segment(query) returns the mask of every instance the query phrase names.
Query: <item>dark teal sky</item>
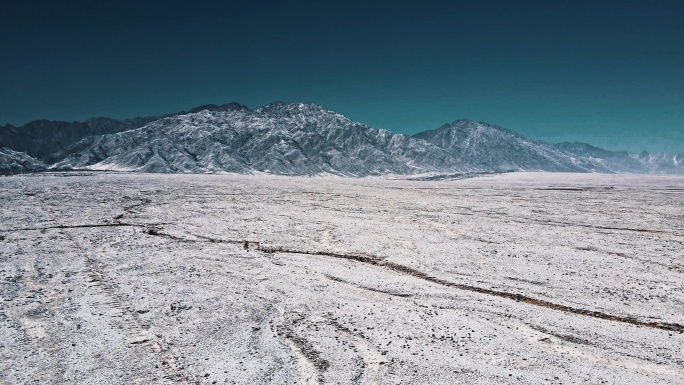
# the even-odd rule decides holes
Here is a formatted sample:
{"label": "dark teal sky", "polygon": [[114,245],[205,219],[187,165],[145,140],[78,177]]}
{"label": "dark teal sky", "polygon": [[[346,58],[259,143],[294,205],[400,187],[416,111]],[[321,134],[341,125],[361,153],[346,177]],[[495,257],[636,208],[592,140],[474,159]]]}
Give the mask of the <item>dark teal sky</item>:
{"label": "dark teal sky", "polygon": [[409,134],[433,128],[462,117],[493,123],[538,139],[553,141],[579,140],[613,149],[661,151],[684,151],[684,1],[396,1],[377,6],[358,1],[252,2],[164,1],[28,1],[0,4],[0,123],[22,124],[35,119],[81,120],[93,116],[128,117],[172,112],[207,103],[241,102],[255,108],[275,100],[314,102],[371,126]]}

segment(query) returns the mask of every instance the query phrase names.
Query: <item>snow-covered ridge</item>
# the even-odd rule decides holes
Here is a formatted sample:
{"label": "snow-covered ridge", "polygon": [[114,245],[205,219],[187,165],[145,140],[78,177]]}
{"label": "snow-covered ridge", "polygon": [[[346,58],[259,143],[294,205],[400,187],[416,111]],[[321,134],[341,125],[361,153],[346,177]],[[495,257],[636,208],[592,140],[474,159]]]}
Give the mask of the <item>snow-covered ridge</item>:
{"label": "snow-covered ridge", "polygon": [[15,172],[38,171],[47,169],[47,165],[44,163],[24,153],[15,151],[5,147],[0,147],[0,172]]}
{"label": "snow-covered ridge", "polygon": [[42,159],[54,169],[87,169],[172,173],[265,173],[285,175],[328,175],[357,176],[519,171],[674,173],[684,173],[682,154],[631,154],[608,151],[580,143],[563,143],[555,145],[529,139],[515,132],[489,124],[460,119],[436,129],[409,136],[370,127],[315,104],[275,102],[254,110],[237,103],[201,106],[186,112],[170,115],[148,122],[146,118],[139,118],[145,124],[121,123],[103,135],[87,136]]}
{"label": "snow-covered ridge", "polygon": [[294,103],[273,103],[256,110],[204,111],[164,118],[137,129],[109,135],[89,137],[53,156],[54,168],[87,168],[155,172],[179,172],[183,173],[226,172],[250,173],[261,172],[288,175],[304,175],[329,174],[356,176],[391,174],[404,174],[453,167],[445,150],[426,142],[354,122],[341,115],[312,104]]}

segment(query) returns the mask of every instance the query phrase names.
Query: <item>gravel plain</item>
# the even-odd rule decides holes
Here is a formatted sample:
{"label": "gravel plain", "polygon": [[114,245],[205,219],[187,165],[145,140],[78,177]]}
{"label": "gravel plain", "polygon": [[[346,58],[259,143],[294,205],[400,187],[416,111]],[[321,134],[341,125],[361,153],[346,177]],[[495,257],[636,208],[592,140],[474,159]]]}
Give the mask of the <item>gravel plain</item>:
{"label": "gravel plain", "polygon": [[217,175],[161,175],[88,172],[0,176],[0,384],[647,384],[684,384],[684,176],[515,173],[448,181]]}

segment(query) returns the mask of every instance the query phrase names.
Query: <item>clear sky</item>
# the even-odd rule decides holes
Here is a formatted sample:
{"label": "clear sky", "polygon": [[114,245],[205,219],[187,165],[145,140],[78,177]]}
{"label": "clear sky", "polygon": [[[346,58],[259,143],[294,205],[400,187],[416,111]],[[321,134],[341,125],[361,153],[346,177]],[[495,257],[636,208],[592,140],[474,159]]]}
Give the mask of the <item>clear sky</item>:
{"label": "clear sky", "polygon": [[34,119],[79,120],[94,116],[127,117],[174,112],[207,103],[239,102],[255,108],[276,100],[314,102],[371,126],[409,135],[464,117],[500,125],[533,138],[551,141],[578,140],[612,149],[684,152],[684,1],[586,1],[582,0],[508,1],[393,1],[372,3],[367,1],[162,1],[7,1],[0,3],[0,123],[22,124]]}

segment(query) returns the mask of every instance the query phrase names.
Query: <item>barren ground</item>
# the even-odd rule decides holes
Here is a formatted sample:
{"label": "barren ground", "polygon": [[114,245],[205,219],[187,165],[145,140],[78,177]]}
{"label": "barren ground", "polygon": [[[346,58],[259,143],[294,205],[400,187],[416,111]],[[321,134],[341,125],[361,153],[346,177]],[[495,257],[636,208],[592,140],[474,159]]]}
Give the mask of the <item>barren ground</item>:
{"label": "barren ground", "polygon": [[446,182],[414,182],[398,180],[209,175],[71,174],[0,177],[0,382],[8,384],[455,384],[542,384],[684,384],[684,177],[517,173]]}

